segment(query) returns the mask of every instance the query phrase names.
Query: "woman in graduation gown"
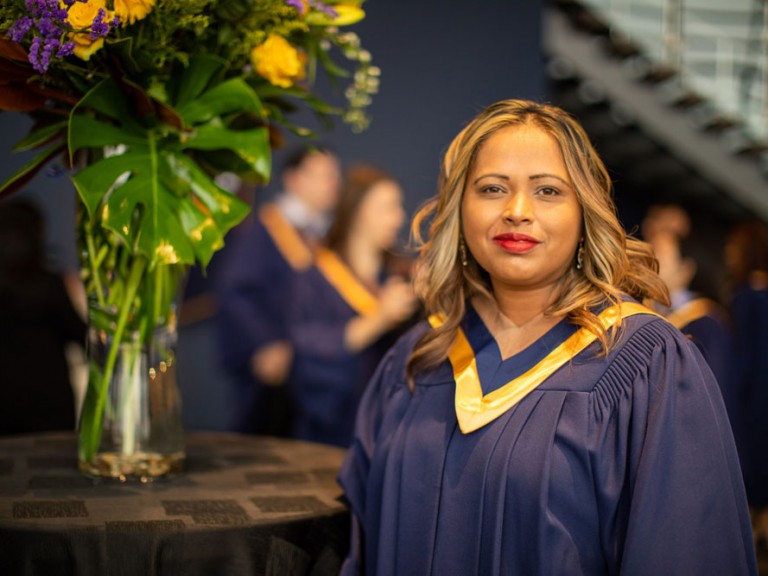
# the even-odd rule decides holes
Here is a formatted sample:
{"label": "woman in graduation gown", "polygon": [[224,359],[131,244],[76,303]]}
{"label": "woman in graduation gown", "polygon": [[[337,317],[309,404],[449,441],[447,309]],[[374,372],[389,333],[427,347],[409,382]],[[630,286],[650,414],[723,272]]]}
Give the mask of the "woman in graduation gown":
{"label": "woman in graduation gown", "polygon": [[382,361],[360,404],[353,445],[339,475],[353,514],[352,547],[341,573],[376,575],[546,575],[756,574],[756,566],[745,495],[732,435],[716,381],[697,348],[672,325],[639,303],[646,298],[667,300],[648,245],[625,235],[615,213],[608,174],[581,127],[558,108],[513,99],[489,106],[456,137],[446,153],[437,198],[416,216],[414,232],[430,217],[429,237],[422,249],[417,285],[430,317],[403,336]]}
{"label": "woman in graduation gown", "polygon": [[394,179],[379,168],[359,164],[348,171],[341,192],[334,219],[324,245],[315,252],[315,265],[297,279],[294,295],[294,315],[290,322],[294,358],[289,383],[295,406],[294,437],[347,447],[351,443],[356,410],[364,389],[384,354],[402,331],[403,324],[415,313],[417,301],[410,282],[411,261],[392,252],[405,219],[402,203],[402,191]]}

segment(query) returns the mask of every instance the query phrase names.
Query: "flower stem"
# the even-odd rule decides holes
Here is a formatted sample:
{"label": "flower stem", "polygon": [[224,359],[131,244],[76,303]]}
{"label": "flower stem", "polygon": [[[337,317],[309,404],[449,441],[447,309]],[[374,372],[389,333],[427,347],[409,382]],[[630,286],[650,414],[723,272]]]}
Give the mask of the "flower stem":
{"label": "flower stem", "polygon": [[98,301],[99,307],[103,309],[105,306],[104,298],[99,271],[99,267],[96,261],[97,253],[95,246],[92,232],[92,228],[90,225],[86,225],[86,239],[89,262],[91,267],[92,277],[95,284],[95,290]]}
{"label": "flower stem", "polygon": [[101,375],[96,392],[96,396],[93,400],[95,404],[88,425],[90,429],[81,426],[81,434],[86,434],[86,443],[83,455],[85,460],[90,461],[99,446],[102,428],[102,420],[109,384],[111,380],[120,346],[127,324],[132,304],[147,266],[147,259],[142,256],[136,256],[132,263],[123,299],[119,309],[119,314],[110,345],[103,373]]}

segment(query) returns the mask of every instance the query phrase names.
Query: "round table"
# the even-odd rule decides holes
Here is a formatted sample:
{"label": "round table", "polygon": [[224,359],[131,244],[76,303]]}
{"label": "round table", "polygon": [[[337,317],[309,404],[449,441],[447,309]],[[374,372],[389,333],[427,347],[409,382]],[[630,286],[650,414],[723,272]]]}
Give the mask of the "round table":
{"label": "round table", "polygon": [[350,518],[335,477],[345,452],[334,447],[285,439],[212,432],[187,433],[186,438],[187,459],[182,474],[148,483],[90,479],[77,472],[75,434],[56,433],[0,438],[0,571],[1,575],[154,575],[311,575],[337,574],[348,545]]}

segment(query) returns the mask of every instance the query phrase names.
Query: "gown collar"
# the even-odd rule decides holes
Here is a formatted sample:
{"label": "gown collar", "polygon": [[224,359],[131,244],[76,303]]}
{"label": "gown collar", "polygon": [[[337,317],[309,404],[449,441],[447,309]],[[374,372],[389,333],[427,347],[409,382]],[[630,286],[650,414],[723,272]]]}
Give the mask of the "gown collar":
{"label": "gown collar", "polygon": [[[478,430],[507,412],[541,384],[556,371],[597,339],[596,335],[583,328],[579,328],[536,363],[533,367],[491,392],[484,394],[480,382],[475,354],[463,329],[460,327],[448,355],[453,372],[456,385],[455,398],[455,408],[460,429],[465,434]],[[621,319],[638,314],[656,314],[644,306],[635,302],[628,301],[605,309],[597,316],[607,330]],[[428,319],[433,328],[440,326],[443,322],[441,317],[434,315]],[[558,334],[552,330],[543,337]],[[559,328],[559,323],[553,330]]]}

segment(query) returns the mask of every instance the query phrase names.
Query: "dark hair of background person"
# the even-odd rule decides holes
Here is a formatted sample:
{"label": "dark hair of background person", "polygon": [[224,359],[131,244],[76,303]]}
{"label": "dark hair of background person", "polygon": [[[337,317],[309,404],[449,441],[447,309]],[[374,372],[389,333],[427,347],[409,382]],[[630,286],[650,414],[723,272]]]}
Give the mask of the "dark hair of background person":
{"label": "dark hair of background person", "polygon": [[734,226],[729,235],[729,242],[738,253],[738,258],[731,261],[729,268],[731,277],[730,279],[732,286],[737,286],[748,281],[750,274],[755,271],[768,271],[768,224],[758,219],[749,219]]}

